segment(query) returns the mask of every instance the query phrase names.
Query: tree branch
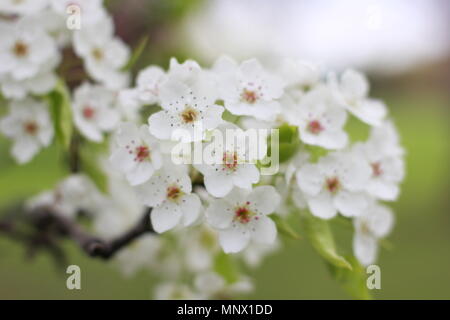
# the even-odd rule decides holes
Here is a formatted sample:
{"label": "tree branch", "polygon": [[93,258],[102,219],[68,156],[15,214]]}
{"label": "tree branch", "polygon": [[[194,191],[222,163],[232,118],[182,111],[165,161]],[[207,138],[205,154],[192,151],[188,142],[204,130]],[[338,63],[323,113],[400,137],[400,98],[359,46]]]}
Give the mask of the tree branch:
{"label": "tree branch", "polygon": [[28,233],[21,230],[14,224],[10,221],[6,221],[0,222],[0,233],[4,233],[12,239],[26,243],[29,247],[29,252],[34,254],[37,249],[45,249],[54,255],[56,253],[56,259],[60,262],[65,260],[56,240],[59,238],[68,238],[72,240],[90,257],[107,260],[111,258],[118,252],[132,242],[144,234],[154,232],[150,220],[151,208],[146,209],[139,221],[132,227],[121,235],[109,241],[100,238],[90,234],[84,230],[74,221],[59,214],[51,207],[44,206],[36,209],[28,215],[32,226],[34,227],[34,231]]}

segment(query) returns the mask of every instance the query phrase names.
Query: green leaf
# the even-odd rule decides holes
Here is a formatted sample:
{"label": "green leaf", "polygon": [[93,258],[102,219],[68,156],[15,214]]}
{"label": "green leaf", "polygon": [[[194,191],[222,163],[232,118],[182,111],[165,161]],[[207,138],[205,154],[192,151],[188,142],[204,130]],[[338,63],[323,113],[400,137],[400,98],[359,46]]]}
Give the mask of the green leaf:
{"label": "green leaf", "polygon": [[277,227],[277,229],[280,233],[281,234],[293,239],[299,239],[301,238],[299,234],[291,227],[287,221],[278,215],[274,214],[270,216],[275,223]]}
{"label": "green leaf", "polygon": [[71,104],[70,99],[70,94],[68,89],[63,80],[59,80],[54,90],[47,95],[47,99],[50,107],[50,111],[56,136],[59,142],[67,149],[69,148],[73,129],[72,118]]}
{"label": "green leaf", "polygon": [[354,298],[359,299],[367,300],[372,298],[366,283],[367,277],[366,270],[360,264],[354,256],[345,257],[352,267],[352,271],[346,268],[341,268],[329,263],[327,265],[334,279]]}
{"label": "green leaf", "polygon": [[305,143],[305,148],[310,154],[310,161],[314,163],[315,163],[322,157],[328,154],[328,150],[318,146],[306,145]]}
{"label": "green leaf", "polygon": [[333,235],[329,226],[328,221],[313,216],[308,212],[302,215],[302,219],[306,234],[312,245],[322,258],[323,258],[328,262],[333,265],[340,268],[345,268],[349,270],[353,270],[351,264],[343,257],[337,253],[336,247]]}
{"label": "green leaf", "polygon": [[141,39],[137,46],[134,50],[130,58],[123,68],[122,66],[122,71],[129,71],[136,63],[141,56],[148,43],[148,37],[146,36],[142,38]]}
{"label": "green leaf", "polygon": [[214,271],[223,277],[228,283],[233,283],[239,280],[239,274],[238,269],[236,263],[231,255],[227,254],[221,251],[216,255],[214,262]]}
{"label": "green leaf", "polygon": [[[278,142],[279,160],[280,163],[283,163],[287,161],[296,154],[300,145],[300,141],[298,135],[297,127],[288,125],[289,124],[284,124],[277,128],[280,131],[278,132],[279,138]],[[270,135],[268,139],[269,139],[268,144],[268,154],[271,155],[272,149],[272,135]]]}

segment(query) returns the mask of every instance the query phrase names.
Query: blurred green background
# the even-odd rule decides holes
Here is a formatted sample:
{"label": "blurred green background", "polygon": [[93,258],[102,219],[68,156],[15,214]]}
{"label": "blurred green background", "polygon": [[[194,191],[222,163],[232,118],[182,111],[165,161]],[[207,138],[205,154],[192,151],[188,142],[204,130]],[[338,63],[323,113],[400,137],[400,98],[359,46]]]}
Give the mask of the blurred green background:
{"label": "blurred green background", "polygon": [[[400,75],[386,77],[378,76],[370,77],[374,84],[372,95],[383,99],[389,106],[407,152],[407,175],[402,187],[402,197],[393,205],[396,215],[396,225],[389,239],[389,248],[382,248],[378,263],[382,273],[382,289],[371,291],[377,299],[450,299],[450,206],[449,197],[450,182],[449,112],[450,62],[448,58],[429,65],[418,67]],[[65,286],[66,274],[57,271],[47,255],[38,255],[32,261],[26,258],[24,249],[21,245],[0,237],[0,299],[149,299],[151,292],[151,287],[158,275],[143,271],[130,278],[125,278],[112,264],[87,258],[70,242],[63,244],[69,253],[69,263],[80,265],[82,272],[82,291],[68,291]],[[326,267],[307,241],[301,240],[287,240],[283,249],[268,257],[260,268],[250,272],[255,279],[256,289],[248,298],[275,299],[345,299],[350,298],[331,277]],[[186,12],[202,5],[200,1],[148,1],[146,10],[139,10],[142,1],[126,1],[129,9],[125,12],[123,8],[125,1],[108,1],[118,24],[118,33],[132,45],[137,43],[145,29],[151,40],[145,56],[140,59],[141,66],[151,63],[167,64],[168,57],[173,55],[182,59],[189,55],[189,50],[176,40],[176,25]],[[0,209],[47,188],[51,188],[66,173],[60,151],[55,147],[43,151],[29,164],[20,167],[14,164],[8,153],[9,143],[3,136],[0,140]],[[349,250],[350,237],[343,235],[339,243],[344,249]],[[337,234],[341,227],[336,224]]]}

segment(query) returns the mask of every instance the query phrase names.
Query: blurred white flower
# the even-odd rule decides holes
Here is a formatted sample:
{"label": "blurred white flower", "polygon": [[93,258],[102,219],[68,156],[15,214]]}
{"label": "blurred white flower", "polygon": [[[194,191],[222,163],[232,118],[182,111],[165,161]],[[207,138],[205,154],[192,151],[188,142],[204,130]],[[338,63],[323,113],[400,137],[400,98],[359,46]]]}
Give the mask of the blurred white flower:
{"label": "blurred white flower", "polygon": [[114,26],[111,18],[107,17],[98,21],[93,25],[88,27],[84,27],[74,33],[74,47],[76,52],[84,61],[86,69],[93,78],[111,89],[119,89],[125,87],[128,82],[128,73],[121,71],[129,59],[130,51],[124,42],[118,38],[114,36]]}
{"label": "blurred white flower", "polygon": [[392,228],[394,222],[394,218],[391,210],[387,207],[373,202],[362,216],[356,217],[354,221],[355,234],[353,240],[353,250],[356,257],[361,263],[366,266],[372,264],[376,260],[378,249],[378,240],[388,235]]}
{"label": "blurred white flower", "polygon": [[349,217],[358,216],[362,214],[368,205],[368,198],[363,191],[366,186],[370,176],[371,170],[370,166],[354,153],[339,153],[335,152],[319,159],[316,164],[306,164],[299,169],[296,174],[296,179],[300,190],[304,192],[308,206],[312,214],[323,219],[328,219],[334,217],[338,211],[343,215]]}
{"label": "blurred white flower", "polygon": [[68,8],[71,6],[77,6],[81,14],[81,28],[90,27],[96,23],[103,19],[107,16],[106,12],[103,6],[103,0],[51,0],[51,6],[54,11],[62,16],[67,17],[68,13]]}
{"label": "blurred white flower", "polygon": [[225,108],[235,115],[244,115],[253,116],[258,119],[267,121],[274,120],[281,110],[280,103],[275,100],[282,96],[283,92],[283,83],[281,79],[274,75],[266,71],[256,59],[246,60],[239,65],[234,61],[226,57],[221,57],[215,63],[213,69],[216,73],[218,78],[219,91],[220,97],[224,100]]}
{"label": "blurred white flower", "polygon": [[74,114],[74,120],[77,127],[86,138],[95,142],[99,142],[103,141],[103,133],[111,131],[116,127],[120,119],[118,111],[114,106],[114,93],[102,86],[90,84],[86,82],[75,90],[74,95],[74,100],[72,105],[72,109]]}
{"label": "blurred white flower", "polygon": [[387,109],[384,103],[379,100],[368,98],[369,84],[365,76],[361,73],[354,70],[347,70],[342,75],[339,82],[335,74],[329,74],[329,82],[333,90],[334,95],[337,100],[337,102],[358,118],[370,125],[377,126],[381,124],[387,113]]}
{"label": "blurred white flower", "polygon": [[249,245],[250,241],[265,244],[270,244],[274,242],[276,238],[277,230],[275,224],[267,215],[274,212],[280,201],[280,197],[274,187],[270,186],[259,186],[250,191],[236,188],[224,198],[212,201],[206,212],[207,220],[210,225],[219,231],[219,242],[223,249],[227,253],[232,253],[241,251]]}
{"label": "blurred white flower", "polygon": [[26,20],[21,20],[14,22],[0,24],[0,37],[2,40],[0,43],[0,61],[3,61],[0,65],[0,75],[7,73],[15,80],[20,81],[34,77],[40,73],[47,64],[52,62],[59,55],[55,41],[49,36],[37,22],[33,23]]}
{"label": "blurred white flower", "polygon": [[239,279],[238,281],[231,283],[227,283],[221,276],[216,273],[212,272],[208,272],[199,274],[194,280],[194,286],[199,295],[201,299],[222,299],[225,297],[233,297],[237,294],[244,294],[249,292],[253,289],[253,285],[249,279],[245,278]]}
{"label": "blurred white flower", "polygon": [[36,155],[41,148],[49,146],[52,140],[54,133],[53,127],[48,110],[48,106],[43,102],[39,102],[30,98],[29,99],[14,101],[9,104],[9,114],[0,120],[0,131],[14,141],[11,151],[14,158],[21,164],[28,162]]}
{"label": "blurred white flower", "polygon": [[162,160],[159,148],[159,142],[149,132],[147,124],[138,128],[135,124],[129,123],[122,123],[116,135],[116,146],[113,150],[110,160],[114,166],[124,172],[128,181],[132,185],[136,185],[141,184],[149,180],[156,170],[160,169],[162,165]]}
{"label": "blurred white flower", "polygon": [[328,149],[340,149],[346,146],[349,138],[343,128],[347,118],[346,110],[340,108],[334,100],[328,87],[321,85],[306,93],[302,98],[298,108],[298,116],[296,120],[299,130],[300,139],[307,144],[316,145]]}
{"label": "blurred white flower", "polygon": [[372,169],[372,174],[366,187],[369,194],[381,200],[392,201],[396,200],[399,194],[399,184],[403,179],[405,174],[403,154],[403,151],[399,144],[397,132],[391,122],[386,122],[379,127],[372,128],[371,136],[367,142],[356,144],[353,148],[356,152],[361,152],[362,156],[370,165]]}
{"label": "blurred white flower", "polygon": [[42,10],[49,4],[49,0],[3,0],[0,4],[0,12],[8,14],[27,15],[37,14]]}
{"label": "blurred white flower", "polygon": [[32,209],[43,206],[48,206],[54,209],[60,214],[68,218],[75,219],[78,212],[83,211],[88,214],[94,215],[98,214],[104,207],[107,202],[106,198],[102,195],[96,187],[88,177],[82,174],[74,174],[64,179],[56,186],[54,190],[44,192],[34,197],[27,202],[27,207],[32,210]]}

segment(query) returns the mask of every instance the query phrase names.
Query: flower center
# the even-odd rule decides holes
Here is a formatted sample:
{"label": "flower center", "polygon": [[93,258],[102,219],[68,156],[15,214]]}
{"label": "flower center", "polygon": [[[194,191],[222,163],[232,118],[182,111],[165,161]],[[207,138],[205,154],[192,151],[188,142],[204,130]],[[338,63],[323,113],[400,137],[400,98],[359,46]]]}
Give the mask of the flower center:
{"label": "flower center", "polygon": [[186,108],[181,114],[182,121],[187,124],[187,123],[191,123],[196,121],[198,118],[198,113],[196,110],[189,106],[186,106]]}
{"label": "flower center", "polygon": [[251,104],[255,103],[258,99],[259,98],[258,95],[255,91],[247,89],[244,89],[241,95],[241,99],[246,102],[250,104]]}
{"label": "flower center", "polygon": [[167,189],[166,195],[169,200],[173,201],[177,201],[183,194],[182,190],[177,186],[175,185],[171,186],[170,185]]}
{"label": "flower center", "polygon": [[378,177],[382,175],[383,173],[383,171],[381,167],[381,163],[379,162],[374,162],[376,163],[371,163],[372,171],[374,177]]}
{"label": "flower center", "polygon": [[234,220],[239,222],[243,224],[245,224],[249,223],[252,219],[254,216],[256,220],[257,219],[256,214],[253,212],[248,208],[249,203],[248,201],[245,205],[237,207],[235,210],[235,215]]}
{"label": "flower center", "polygon": [[104,56],[104,55],[103,51],[99,48],[96,48],[92,50],[92,56],[98,61],[102,60]]}
{"label": "flower center", "polygon": [[83,112],[83,117],[86,119],[92,119],[95,115],[95,109],[90,106],[85,106],[83,109],[82,114]]}
{"label": "flower center", "polygon": [[334,194],[340,189],[341,185],[339,179],[336,177],[331,177],[333,178],[328,178],[326,181],[326,188],[330,193]]}
{"label": "flower center", "polygon": [[222,159],[223,161],[224,168],[232,171],[236,170],[238,164],[238,160],[237,153],[235,152],[225,152]]}
{"label": "flower center", "polygon": [[135,156],[135,161],[142,162],[150,158],[150,151],[148,147],[143,145],[141,146],[136,147],[135,152],[136,158]]}
{"label": "flower center", "polygon": [[318,135],[316,134],[318,134],[324,130],[324,128],[318,120],[314,120],[308,123],[307,129],[310,133]]}
{"label": "flower center", "polygon": [[13,49],[13,53],[18,57],[22,58],[28,55],[29,49],[27,44],[21,41],[18,41],[14,44]]}
{"label": "flower center", "polygon": [[38,130],[38,126],[36,122],[32,121],[27,121],[29,122],[24,123],[23,127],[25,132],[30,135],[36,135],[36,134]]}

